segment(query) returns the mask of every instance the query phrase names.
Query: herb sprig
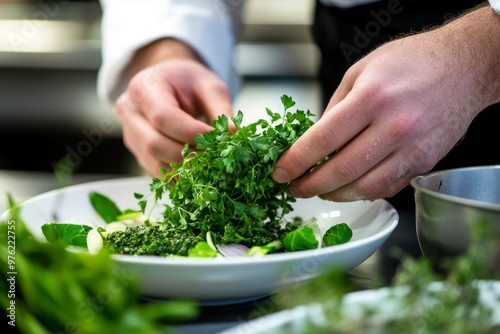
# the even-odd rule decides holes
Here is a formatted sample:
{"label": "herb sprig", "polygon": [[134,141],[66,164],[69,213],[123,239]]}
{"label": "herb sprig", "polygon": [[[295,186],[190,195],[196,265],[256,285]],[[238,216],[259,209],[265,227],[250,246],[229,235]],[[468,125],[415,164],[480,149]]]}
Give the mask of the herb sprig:
{"label": "herb sprig", "polygon": [[[283,238],[284,234],[293,227],[289,224],[283,228],[282,223],[283,216],[292,211],[291,203],[296,200],[288,193],[287,185],[274,182],[271,177],[275,162],[313,123],[311,112],[301,110],[289,111],[296,104],[291,97],[284,95],[280,98],[284,109],[282,114],[265,109],[271,121],[262,120],[243,126],[243,113],[239,110],[236,116],[231,118],[237,130],[233,133],[229,129],[229,120],[224,114],[212,123],[214,130],[195,137],[197,151],[190,151],[187,144],[182,152],[183,164],[171,164],[171,171],[162,170],[162,177],[153,179],[151,189],[156,201],[160,201],[165,193],[169,194],[171,205],[166,205],[163,214],[164,222],[172,229],[195,235],[203,235],[209,232],[213,233],[220,244],[238,243],[250,246],[267,244]],[[144,213],[148,197],[139,194],[135,194]]]}
{"label": "herb sprig", "polygon": [[[352,231],[346,223],[334,225],[322,237],[314,218],[306,222],[299,216],[288,222],[282,218],[293,210],[292,203],[296,201],[288,192],[287,185],[274,182],[271,177],[275,163],[284,151],[312,126],[312,112],[303,110],[289,111],[295,104],[291,97],[284,95],[280,98],[284,108],[281,114],[265,109],[270,120],[262,120],[243,126],[243,114],[240,110],[231,120],[235,124],[236,132],[229,131],[229,118],[221,116],[212,123],[214,130],[195,137],[197,151],[192,151],[187,144],[182,152],[183,160],[182,164],[171,164],[171,171],[162,170],[162,178],[152,178],[149,195],[134,193],[141,211],[127,209],[122,211],[114,201],[103,194],[93,191],[89,193],[89,199],[94,209],[107,225],[96,229],[90,227],[56,223],[45,224],[42,228],[47,240],[86,248],[94,254],[104,247],[113,254],[213,257],[238,254],[242,256],[258,256],[281,251],[291,252],[330,246],[348,242],[352,236]],[[147,207],[152,196],[156,205],[167,192],[171,203],[165,206],[161,217],[151,218],[155,207]],[[239,249],[235,254],[233,246]]]}

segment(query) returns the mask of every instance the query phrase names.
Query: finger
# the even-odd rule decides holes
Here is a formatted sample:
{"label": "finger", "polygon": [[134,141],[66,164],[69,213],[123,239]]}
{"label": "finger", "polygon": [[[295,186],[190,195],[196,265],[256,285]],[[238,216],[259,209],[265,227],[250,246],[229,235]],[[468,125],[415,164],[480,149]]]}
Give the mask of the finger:
{"label": "finger", "polygon": [[151,126],[141,113],[137,112],[137,107],[135,103],[131,101],[128,94],[123,94],[117,102],[115,110],[121,122],[123,130],[123,138],[125,146],[135,155],[140,165],[146,169],[152,174],[156,175],[162,167],[167,167],[169,163],[174,162],[178,163],[182,161],[182,157],[180,153],[184,145],[169,138],[164,136],[153,128]]}
{"label": "finger", "polygon": [[359,71],[360,65],[354,65],[349,68],[342,79],[339,85],[332,95],[326,108],[325,113],[327,112],[340,102],[351,92],[356,81],[359,75],[360,69]]}
{"label": "finger", "polygon": [[165,165],[172,163],[180,163],[182,160],[181,152],[184,147],[184,144],[175,141],[154,130],[145,119],[138,117],[133,123],[129,124],[124,129],[124,139],[128,147],[138,156],[146,156],[151,157]]}
{"label": "finger", "polygon": [[[159,176],[161,167],[168,169],[171,163],[178,163],[182,162],[181,150],[183,149],[184,145],[174,141],[150,128],[147,122],[143,119],[138,118],[134,123],[124,127],[123,135],[125,145],[134,155],[140,165],[152,175]],[[146,135],[143,133],[149,133]]]}
{"label": "finger", "polygon": [[[430,170],[446,153],[435,144],[434,137],[425,132],[419,130],[411,123],[403,126],[397,122],[380,122],[369,127],[360,135],[322,165],[316,168],[290,184],[290,192],[297,197],[308,197],[327,194],[330,199],[349,200],[379,198],[383,196],[391,196],[407,184],[412,177]],[[410,137],[405,129],[417,130]]]}
{"label": "finger", "polygon": [[396,194],[409,184],[411,179],[416,176],[428,172],[434,166],[425,162],[429,159],[428,152],[422,151],[418,153],[414,151],[407,153],[396,153],[392,154],[370,171],[354,181],[330,192],[320,195],[321,198],[339,202],[361,200],[372,200],[391,197]]}
{"label": "finger", "polygon": [[226,115],[229,119],[233,114],[232,106],[231,101],[231,97],[227,86],[222,83],[217,82],[203,85],[196,91],[197,97],[200,106],[203,111],[203,113],[207,118],[210,123],[215,120],[221,115]]}
{"label": "finger", "polygon": [[195,136],[200,133],[204,133],[211,130],[211,126],[201,121],[194,118],[179,107],[173,100],[172,96],[168,94],[168,90],[164,89],[152,88],[144,97],[141,104],[141,111],[156,130],[166,136],[180,143],[188,143],[195,146],[194,140]]}
{"label": "finger", "polygon": [[290,183],[289,188],[293,196],[306,198],[331,192],[347,184],[351,183],[359,178],[391,154],[395,149],[394,144],[389,137],[380,132],[378,127],[372,126],[365,129],[361,134],[351,141],[340,150],[323,163]]}
{"label": "finger", "polygon": [[334,107],[296,141],[280,158],[277,162],[272,176],[275,181],[281,183],[289,182],[297,178],[303,174],[325,157],[330,155],[360,133],[365,128],[370,124],[372,116],[368,113],[363,112],[363,108],[356,105],[355,99],[351,98],[346,98]]}

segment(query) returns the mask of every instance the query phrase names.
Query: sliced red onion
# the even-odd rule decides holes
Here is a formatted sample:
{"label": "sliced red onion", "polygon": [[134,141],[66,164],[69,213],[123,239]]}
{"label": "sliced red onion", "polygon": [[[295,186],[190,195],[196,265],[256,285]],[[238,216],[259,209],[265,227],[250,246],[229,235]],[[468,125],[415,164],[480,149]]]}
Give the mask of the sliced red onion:
{"label": "sliced red onion", "polygon": [[216,247],[220,254],[222,254],[224,257],[229,258],[240,257],[245,256],[245,253],[250,249],[246,246],[241,244],[234,243],[230,243],[232,244],[222,245],[217,245]]}

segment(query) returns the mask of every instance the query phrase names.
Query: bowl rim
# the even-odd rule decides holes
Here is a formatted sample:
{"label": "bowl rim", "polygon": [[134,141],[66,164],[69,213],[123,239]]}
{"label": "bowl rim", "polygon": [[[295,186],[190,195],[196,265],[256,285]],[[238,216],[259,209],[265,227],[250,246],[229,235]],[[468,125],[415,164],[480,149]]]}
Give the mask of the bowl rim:
{"label": "bowl rim", "polygon": [[[222,259],[218,259],[214,262],[214,258],[182,258],[140,255],[111,254],[112,258],[121,262],[135,264],[149,265],[154,264],[165,265],[165,264],[189,267],[194,266],[213,266],[213,264],[224,266],[232,266],[244,264],[252,264],[277,263],[285,261],[295,261],[313,259],[323,256],[328,256],[332,253],[339,253],[346,252],[375,243],[381,240],[385,241],[393,232],[399,223],[400,217],[398,212],[390,202],[385,199],[378,199],[370,202],[375,203],[390,216],[385,224],[374,234],[342,244],[297,252],[278,253],[260,257],[237,258],[233,259],[226,258]],[[70,191],[75,191],[84,190],[95,184],[107,184],[108,186],[134,184],[141,183],[150,184],[151,178],[147,176],[131,176],[127,177],[90,181],[51,190],[50,190],[19,202],[21,209],[24,203],[52,196]],[[0,214],[0,221],[4,218],[8,218],[10,209],[8,209]]]}
{"label": "bowl rim", "polygon": [[411,186],[414,188],[415,193],[420,192],[424,193],[427,195],[435,197],[443,200],[450,201],[455,203],[477,208],[490,210],[500,212],[500,204],[498,204],[471,199],[461,197],[442,193],[424,188],[419,182],[424,179],[436,176],[437,175],[443,175],[458,172],[464,172],[478,170],[500,170],[500,165],[483,165],[481,166],[477,166],[453,168],[435,171],[414,177],[410,181]]}

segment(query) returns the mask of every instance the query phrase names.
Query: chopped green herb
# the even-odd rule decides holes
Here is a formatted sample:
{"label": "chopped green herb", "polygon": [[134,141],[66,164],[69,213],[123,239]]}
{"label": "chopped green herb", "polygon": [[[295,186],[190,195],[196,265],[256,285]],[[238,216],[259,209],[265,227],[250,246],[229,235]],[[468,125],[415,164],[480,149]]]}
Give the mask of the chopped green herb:
{"label": "chopped green herb", "polygon": [[203,237],[199,237],[169,230],[165,224],[153,225],[149,227],[144,225],[129,227],[124,231],[117,231],[108,234],[105,242],[104,247],[114,254],[141,255],[155,255],[162,256],[175,255],[188,256],[189,250],[195,246],[199,241],[203,241]]}
{"label": "chopped green herb", "polygon": [[[213,256],[217,254],[214,239],[217,245],[238,244],[249,248],[247,255],[262,255],[275,252],[317,248],[319,244],[319,230],[305,225],[300,217],[287,222],[283,217],[292,211],[292,204],[296,200],[289,194],[287,185],[275,183],[271,177],[275,163],[284,151],[312,126],[312,112],[302,110],[288,111],[296,104],[290,96],[282,95],[283,110],[281,114],[265,109],[271,121],[261,120],[244,126],[241,110],[231,119],[237,129],[234,133],[229,130],[229,120],[224,114],[213,122],[213,130],[196,136],[197,151],[190,151],[187,144],[182,151],[183,160],[182,164],[171,164],[170,172],[162,168],[162,178],[153,178],[150,184],[150,193],[146,196],[134,192],[140,211],[128,209],[122,211],[108,196],[92,191],[89,196],[92,206],[108,225],[112,222],[124,222],[130,225],[116,231],[116,226],[100,234],[102,238],[93,238],[96,233],[90,234],[93,253],[103,246],[113,254],[180,256]],[[150,213],[145,213],[152,196],[156,205],[167,194],[171,204],[165,205],[160,221],[149,221]],[[135,227],[136,222],[144,224]]]}
{"label": "chopped green herb", "polygon": [[[295,200],[288,192],[287,185],[275,183],[271,177],[274,164],[282,153],[287,149],[313,124],[311,112],[300,110],[294,112],[288,111],[295,103],[289,96],[282,96],[282,101],[284,108],[283,115],[266,109],[271,121],[261,120],[243,127],[243,114],[240,110],[232,120],[238,130],[234,133],[229,130],[229,119],[223,115],[213,122],[214,130],[195,137],[198,151],[189,151],[187,145],[182,153],[184,160],[182,164],[172,164],[169,172],[164,171],[161,179],[154,178],[150,186],[156,200],[160,200],[165,193],[170,197],[171,205],[166,206],[163,213],[164,221],[169,230],[175,230],[193,236],[204,235],[208,232],[212,232],[220,244],[239,243],[249,247],[266,245],[276,240],[281,240],[294,226],[282,226],[282,217],[292,211],[292,204]],[[146,196],[138,195],[141,208],[146,208]]]}

